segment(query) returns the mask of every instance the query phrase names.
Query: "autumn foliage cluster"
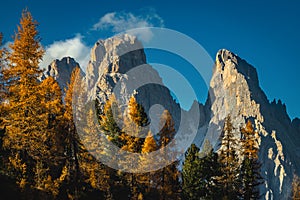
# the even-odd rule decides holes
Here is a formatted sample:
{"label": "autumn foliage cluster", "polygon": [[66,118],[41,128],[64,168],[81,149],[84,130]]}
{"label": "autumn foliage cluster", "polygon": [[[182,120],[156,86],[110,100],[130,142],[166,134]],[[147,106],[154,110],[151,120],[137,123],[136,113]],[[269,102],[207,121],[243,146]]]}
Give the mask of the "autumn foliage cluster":
{"label": "autumn foliage cluster", "polygon": [[[36,22],[26,9],[22,14],[20,24],[14,36],[14,42],[9,46],[10,50],[0,48],[0,182],[0,198],[23,199],[148,199],[174,200],[179,199],[256,199],[261,197],[258,187],[262,182],[258,157],[257,133],[250,119],[244,128],[236,130],[233,126],[229,115],[225,120],[220,145],[216,150],[207,140],[202,146],[201,150],[193,143],[186,153],[183,163],[176,161],[165,167],[145,173],[130,173],[108,167],[95,158],[91,151],[108,157],[112,162],[116,159],[99,135],[101,134],[121,150],[142,155],[146,155],[154,151],[160,151],[162,156],[160,162],[171,157],[164,152],[165,147],[173,140],[176,133],[174,121],[169,111],[165,109],[160,118],[160,124],[161,130],[157,133],[151,133],[150,129],[145,129],[150,123],[144,108],[139,104],[134,95],[129,99],[126,111],[121,108],[113,94],[102,106],[97,100],[86,104],[86,117],[79,122],[83,124],[82,129],[86,134],[80,137],[76,129],[72,103],[74,99],[74,91],[84,92],[80,83],[81,71],[79,67],[75,68],[67,88],[61,88],[53,77],[49,77],[43,80],[39,78],[43,72],[39,66],[45,52],[41,45]],[[149,160],[142,156],[133,163],[123,163],[123,167],[155,166],[159,160]],[[295,177],[293,199],[299,198],[299,179]],[[96,108],[96,121],[92,107]],[[240,138],[236,138],[236,131],[240,132]],[[84,99],[75,99],[84,103]],[[3,38],[0,33],[0,43]],[[88,150],[84,144],[89,144]],[[95,129],[99,125],[100,131]]]}
{"label": "autumn foliage cluster", "polygon": [[[127,173],[110,168],[99,162],[86,148],[81,140],[90,140],[83,142],[92,144],[99,134],[103,134],[123,150],[135,153],[147,154],[158,149],[167,144],[174,135],[174,124],[169,112],[165,111],[162,117],[162,122],[169,122],[164,124],[165,132],[159,133],[161,139],[154,139],[151,132],[146,133],[147,137],[143,138],[138,137],[141,131],[140,127],[147,126],[149,122],[146,114],[141,105],[137,103],[134,96],[128,101],[128,113],[122,117],[124,128],[119,128],[114,118],[113,111],[113,106],[118,107],[113,97],[108,100],[103,108],[98,108],[98,122],[101,128],[101,132],[95,132],[95,125],[92,119],[92,111],[87,113],[84,129],[88,137],[79,138],[73,119],[72,100],[74,93],[74,88],[80,87],[78,79],[81,73],[80,68],[74,69],[69,85],[64,91],[51,76],[41,81],[39,77],[43,72],[38,66],[43,57],[44,53],[37,30],[37,23],[32,17],[31,13],[25,10],[22,14],[21,20],[14,38],[14,42],[9,46],[10,50],[2,48],[0,53],[1,57],[1,91],[1,114],[0,119],[1,127],[1,146],[0,169],[1,197],[20,199],[179,199],[179,174],[176,163],[152,173],[137,174]],[[150,160],[140,160],[138,165],[146,164]],[[96,107],[98,102],[92,102]]]}

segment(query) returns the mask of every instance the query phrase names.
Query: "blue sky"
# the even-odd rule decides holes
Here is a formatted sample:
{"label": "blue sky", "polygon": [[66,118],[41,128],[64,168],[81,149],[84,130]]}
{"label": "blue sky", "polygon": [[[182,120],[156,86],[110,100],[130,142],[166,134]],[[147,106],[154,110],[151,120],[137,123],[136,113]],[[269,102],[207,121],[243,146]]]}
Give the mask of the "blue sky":
{"label": "blue sky", "polygon": [[[300,117],[300,77],[300,65],[298,60],[300,53],[300,1],[292,0],[287,2],[283,1],[238,1],[234,0],[230,1],[171,1],[113,0],[84,0],[60,1],[56,0],[48,1],[26,0],[19,1],[11,0],[1,4],[0,20],[1,22],[0,31],[4,33],[6,42],[11,41],[11,36],[16,29],[23,8],[28,7],[34,17],[40,24],[39,29],[43,46],[48,50],[49,58],[65,53],[75,54],[81,62],[85,62],[90,47],[100,38],[105,38],[110,36],[126,27],[131,27],[132,23],[122,23],[122,19],[130,21],[139,26],[148,25],[166,27],[183,33],[194,39],[206,49],[213,59],[218,49],[225,48],[237,54],[257,68],[261,87],[267,95],[270,101],[274,99],[281,99],[286,105],[291,118]],[[151,61],[156,61],[155,58],[147,58]],[[106,21],[100,20],[106,15]],[[206,98],[201,96],[201,100]],[[182,62],[178,60],[177,64]]]}

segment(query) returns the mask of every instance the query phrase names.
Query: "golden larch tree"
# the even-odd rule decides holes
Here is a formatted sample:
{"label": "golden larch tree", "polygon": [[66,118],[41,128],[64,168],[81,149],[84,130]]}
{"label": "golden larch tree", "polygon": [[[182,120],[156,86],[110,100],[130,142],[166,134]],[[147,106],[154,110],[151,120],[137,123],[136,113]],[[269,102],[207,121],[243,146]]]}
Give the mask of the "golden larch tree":
{"label": "golden larch tree", "polygon": [[151,157],[147,157],[150,153],[155,151],[158,150],[158,146],[156,141],[154,137],[151,132],[152,131],[149,131],[147,136],[145,139],[142,149],[140,158],[140,162],[139,164],[141,168],[145,168],[145,169],[150,171],[146,173],[137,174],[137,181],[139,184],[141,189],[141,193],[144,197],[148,197],[149,199],[152,194],[157,193],[156,187],[158,178],[154,175],[159,175],[153,170],[156,164]]}
{"label": "golden larch tree", "polygon": [[[123,144],[124,144],[121,149],[133,153],[141,153],[142,147],[145,140],[143,137],[145,131],[144,128],[148,123],[148,119],[143,107],[137,103],[136,99],[133,95],[128,102],[128,109],[124,117],[124,126],[120,138]],[[130,189],[130,199],[137,199],[141,191],[141,189],[137,183],[137,175],[133,173],[125,173],[123,177],[125,181],[129,185]],[[134,160],[132,156],[129,156],[126,163],[121,163],[124,168],[138,169],[139,161]]]}
{"label": "golden larch tree", "polygon": [[180,185],[179,181],[180,173],[178,169],[178,162],[176,157],[177,153],[175,148],[173,148],[172,152],[168,154],[166,153],[165,148],[169,145],[176,143],[171,143],[175,136],[176,132],[175,127],[175,123],[172,116],[168,110],[164,110],[161,116],[160,121],[160,127],[162,127],[159,133],[158,132],[159,138],[159,145],[162,157],[163,162],[167,162],[171,159],[175,161],[157,172],[160,173],[160,178],[158,186],[160,193],[160,199],[180,199]]}
{"label": "golden larch tree", "polygon": [[5,116],[5,121],[6,131],[3,140],[3,147],[10,150],[10,154],[9,161],[14,172],[16,169],[16,179],[21,187],[25,187],[33,173],[29,166],[33,164],[33,160],[37,160],[45,151],[46,132],[45,131],[45,123],[42,114],[44,109],[40,106],[42,98],[38,91],[40,83],[38,79],[42,72],[39,68],[39,62],[41,61],[44,51],[40,44],[40,40],[37,29],[37,23],[33,18],[29,11],[25,10],[22,15],[18,29],[14,37],[14,42],[10,45],[11,51],[7,53],[8,66],[2,71],[6,83],[7,97],[7,101],[6,108],[8,112]]}
{"label": "golden larch tree", "polygon": [[254,199],[258,199],[260,196],[259,190],[258,186],[263,183],[262,181],[262,177],[260,173],[261,164],[260,163],[258,159],[258,155],[259,149],[257,140],[258,138],[258,134],[254,129],[252,122],[248,120],[245,127],[241,129],[241,134],[242,152],[243,160],[241,165],[241,169],[240,176],[242,186],[241,195],[243,199],[247,200]]}
{"label": "golden larch tree", "polygon": [[67,190],[68,196],[77,199],[79,198],[80,176],[79,155],[81,148],[81,144],[80,144],[74,121],[73,114],[73,100],[74,90],[80,88],[80,83],[79,79],[81,72],[79,66],[73,69],[69,83],[67,89],[64,90],[66,94],[64,99],[65,105],[63,117],[63,127],[65,135],[65,139],[64,144],[65,142],[66,165],[68,170],[68,175],[66,179],[67,183]]}

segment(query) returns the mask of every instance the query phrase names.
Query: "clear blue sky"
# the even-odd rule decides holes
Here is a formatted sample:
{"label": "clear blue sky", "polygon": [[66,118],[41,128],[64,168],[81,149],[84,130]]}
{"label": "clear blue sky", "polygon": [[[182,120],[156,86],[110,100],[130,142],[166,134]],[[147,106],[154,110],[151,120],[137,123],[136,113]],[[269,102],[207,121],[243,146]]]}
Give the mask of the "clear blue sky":
{"label": "clear blue sky", "polygon": [[[126,18],[130,12],[138,19],[150,20],[150,25],[162,25],[167,28],[174,29],[190,36],[203,46],[213,58],[218,50],[222,48],[229,49],[257,68],[260,84],[270,100],[281,99],[286,105],[291,118],[300,117],[300,62],[298,61],[300,53],[300,1],[293,0],[289,1],[237,1],[233,0],[229,1],[172,1],[112,0],[74,0],[70,1],[56,0],[47,1],[27,0],[9,0],[1,3],[0,21],[1,21],[0,31],[4,33],[6,41],[10,41],[20,17],[22,9],[28,7],[33,16],[40,24],[39,28],[42,39],[42,44],[46,47],[58,41],[75,38],[80,34],[82,42],[89,47],[98,39],[113,35],[109,28],[98,31],[91,31],[92,27],[100,21],[98,20],[108,13],[115,12],[115,19],[121,19],[119,14]],[[156,17],[149,18],[154,12]]]}

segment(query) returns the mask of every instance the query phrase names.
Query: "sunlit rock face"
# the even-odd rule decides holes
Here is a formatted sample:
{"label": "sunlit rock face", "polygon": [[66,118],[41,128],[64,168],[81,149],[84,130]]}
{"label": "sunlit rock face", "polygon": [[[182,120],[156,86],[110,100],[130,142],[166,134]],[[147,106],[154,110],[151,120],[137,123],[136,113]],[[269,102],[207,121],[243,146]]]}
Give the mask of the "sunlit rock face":
{"label": "sunlit rock face", "polygon": [[172,97],[168,88],[164,86],[161,78],[156,70],[146,62],[146,56],[141,42],[134,36],[126,34],[117,36],[104,40],[99,40],[94,46],[91,51],[90,61],[87,68],[85,80],[84,80],[88,90],[88,96],[89,100],[93,100],[97,99],[103,105],[109,97],[113,94],[115,95],[122,109],[126,110],[126,106],[131,96],[134,95],[139,103],[143,106],[150,119],[152,124],[159,124],[159,119],[164,109],[169,110],[178,128],[181,116],[181,112],[180,107]]}
{"label": "sunlit rock face", "polygon": [[259,134],[258,142],[260,151],[259,152],[260,160],[262,164],[262,174],[265,179],[265,183],[261,187],[261,192],[264,199],[287,199],[290,193],[292,180],[294,171],[300,173],[299,156],[299,138],[300,134],[299,129],[299,119],[296,119],[292,122],[287,114],[285,105],[279,100],[278,102],[274,101],[270,103],[266,96],[259,86],[258,78],[256,69],[238,56],[227,50],[222,49],[217,53],[214,71],[210,86],[209,98],[207,102],[206,106],[210,111],[210,119],[205,137],[213,143],[217,150],[224,119],[228,114],[232,117],[233,125],[237,128],[235,137],[240,139],[240,133],[239,128],[244,126],[247,119],[252,120]]}

